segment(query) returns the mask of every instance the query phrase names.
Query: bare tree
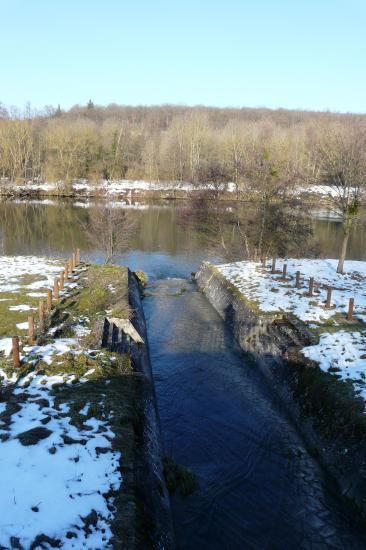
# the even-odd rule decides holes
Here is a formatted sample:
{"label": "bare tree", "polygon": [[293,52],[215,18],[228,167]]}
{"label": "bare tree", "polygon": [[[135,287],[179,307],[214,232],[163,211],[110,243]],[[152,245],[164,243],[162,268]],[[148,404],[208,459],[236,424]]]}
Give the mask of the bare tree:
{"label": "bare tree", "polygon": [[335,124],[321,130],[314,148],[309,147],[309,151],[314,157],[314,161],[311,165],[313,170],[310,176],[312,182],[322,184],[332,210],[342,218],[343,237],[337,269],[337,273],[344,273],[344,264],[346,256],[350,232],[352,227],[360,213],[362,201],[365,195],[366,181],[366,126]]}
{"label": "bare tree", "polygon": [[111,264],[116,254],[123,252],[129,249],[131,245],[131,241],[136,232],[137,228],[136,222],[131,218],[131,213],[123,209],[110,207],[104,207],[102,208],[94,208],[91,213],[89,221],[87,225],[88,237],[92,244],[95,245],[105,253],[105,264]]}

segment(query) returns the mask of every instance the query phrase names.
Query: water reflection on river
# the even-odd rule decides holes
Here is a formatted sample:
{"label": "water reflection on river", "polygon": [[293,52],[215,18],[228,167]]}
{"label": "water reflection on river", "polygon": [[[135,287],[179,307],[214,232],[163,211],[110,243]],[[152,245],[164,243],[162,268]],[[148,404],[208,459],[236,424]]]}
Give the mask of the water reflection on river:
{"label": "water reflection on river", "polygon": [[[77,202],[78,207],[67,201],[50,202],[53,204],[21,203],[9,202],[0,204],[0,245],[2,254],[67,254],[73,247],[78,246],[85,252],[98,257],[98,251],[88,239],[86,228],[90,214],[90,209],[80,206],[84,203]],[[189,224],[181,225],[182,213],[186,208],[186,204],[182,201],[174,203],[156,204],[148,206],[136,205],[129,209],[130,214],[138,223],[139,229],[132,243],[132,256],[135,257],[137,250],[141,253],[157,253],[169,256],[185,256],[187,263],[187,268],[184,273],[188,274],[190,269],[197,268],[201,260],[219,253],[212,250],[212,238],[199,231],[200,219],[195,223],[194,217]],[[337,257],[340,247],[342,232],[341,224],[335,220],[315,219],[313,223],[315,236],[319,244],[319,252],[324,256]],[[348,258],[353,259],[366,259],[366,232],[362,226],[358,226],[353,229],[350,240]],[[248,205],[225,205],[227,211],[237,208],[245,214]],[[240,250],[237,254],[237,259],[241,259]]]}
{"label": "water reflection on river", "polygon": [[[191,468],[197,476],[201,488],[185,501],[176,497],[172,500],[178,547],[184,549],[208,549],[365,548],[366,542],[332,492],[332,485],[314,459],[309,455],[301,438],[286,416],[255,366],[237,347],[230,334],[214,310],[189,281],[189,273],[196,270],[203,259],[218,257],[220,252],[212,247],[212,237],[201,231],[194,222],[182,224],[182,213],[187,206],[183,203],[170,203],[146,208],[131,208],[131,214],[138,223],[138,231],[130,250],[116,259],[121,263],[128,263],[132,269],[143,269],[151,276],[144,307],[147,319],[156,390],[166,450],[179,462]],[[103,254],[96,245],[88,240],[86,228],[90,213],[88,209],[65,202],[55,205],[0,203],[0,242],[3,254],[29,254],[66,255],[77,245],[93,261],[103,261]],[[326,256],[336,257],[340,246],[341,228],[339,223],[329,220],[314,220],[314,229],[320,252]],[[353,259],[366,259],[365,234],[359,226],[352,232],[348,256]],[[226,208],[248,208],[227,204]]]}

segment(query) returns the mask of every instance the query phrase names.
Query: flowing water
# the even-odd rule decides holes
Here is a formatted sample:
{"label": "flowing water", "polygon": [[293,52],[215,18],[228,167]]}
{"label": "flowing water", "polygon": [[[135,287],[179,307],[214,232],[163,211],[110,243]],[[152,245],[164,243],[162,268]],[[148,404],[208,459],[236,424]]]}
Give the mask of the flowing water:
{"label": "flowing water", "polygon": [[[146,271],[150,278],[144,303],[158,404],[166,451],[176,462],[189,468],[197,475],[199,489],[188,498],[172,497],[172,507],[178,549],[199,549],[366,548],[366,541],[338,500],[332,482],[307,451],[303,441],[273,393],[250,358],[241,352],[226,327],[211,306],[190,280],[190,273],[196,270],[203,259],[216,254],[205,237],[193,226],[183,227],[177,223],[180,205],[152,206],[144,210],[135,210],[133,214],[139,221],[139,231],[131,251],[119,257],[118,261]],[[9,204],[0,204],[0,232],[4,254],[42,254],[65,255],[75,246],[80,246],[93,261],[102,261],[102,252],[87,240],[84,228],[88,217],[88,210],[61,203],[54,205]],[[335,256],[339,248],[340,226],[333,221],[317,221],[315,228],[322,250],[330,256]],[[351,237],[350,258],[359,259],[364,257],[364,233],[358,228]]]}

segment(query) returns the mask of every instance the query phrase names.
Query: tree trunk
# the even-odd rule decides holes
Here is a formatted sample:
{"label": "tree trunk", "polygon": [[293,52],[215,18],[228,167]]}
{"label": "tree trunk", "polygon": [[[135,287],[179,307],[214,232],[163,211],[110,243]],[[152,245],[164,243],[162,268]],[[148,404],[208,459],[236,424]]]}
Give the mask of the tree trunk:
{"label": "tree trunk", "polygon": [[344,223],[343,228],[343,238],[341,251],[338,263],[337,269],[337,273],[343,274],[344,272],[344,263],[346,256],[349,237],[350,231],[350,225],[351,225],[349,220],[348,220]]}

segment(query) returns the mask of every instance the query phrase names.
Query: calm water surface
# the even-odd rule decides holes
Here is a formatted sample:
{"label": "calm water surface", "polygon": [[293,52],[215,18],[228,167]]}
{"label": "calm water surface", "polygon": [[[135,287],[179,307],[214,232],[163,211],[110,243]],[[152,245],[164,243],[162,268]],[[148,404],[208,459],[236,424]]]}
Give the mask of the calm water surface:
{"label": "calm water surface", "polygon": [[[191,225],[182,227],[179,222],[182,203],[133,210],[133,215],[139,223],[139,230],[131,251],[117,258],[119,263],[128,263],[131,268],[146,270],[150,279],[144,306],[148,327],[152,361],[163,434],[166,450],[176,461],[192,469],[199,481],[199,490],[186,499],[173,498],[173,511],[178,547],[182,549],[201,549],[366,548],[366,541],[335,496],[333,485],[314,459],[309,456],[301,438],[251,360],[241,352],[218,315],[190,281],[190,273],[196,270],[203,259],[218,258],[207,239]],[[74,246],[79,246],[92,261],[103,261],[103,255],[96,245],[88,241],[85,229],[89,214],[87,209],[60,202],[56,205],[0,203],[0,242],[3,254],[38,254],[67,256]],[[327,256],[336,257],[340,245],[341,227],[335,222],[318,220],[314,225],[321,249]],[[349,258],[365,259],[365,233],[357,227],[351,237]]]}

